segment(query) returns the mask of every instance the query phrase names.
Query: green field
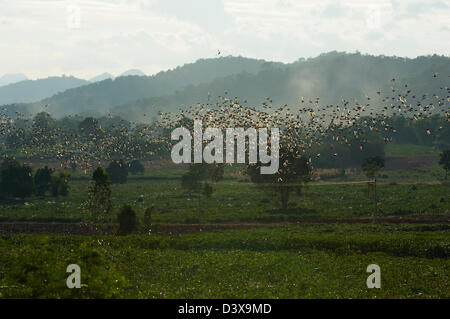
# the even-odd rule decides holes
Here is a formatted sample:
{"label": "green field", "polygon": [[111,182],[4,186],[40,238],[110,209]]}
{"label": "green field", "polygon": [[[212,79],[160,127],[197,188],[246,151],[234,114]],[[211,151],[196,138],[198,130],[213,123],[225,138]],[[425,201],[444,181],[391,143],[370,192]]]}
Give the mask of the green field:
{"label": "green field", "polygon": [[[4,275],[19,267],[20,274],[32,264],[47,278],[46,271],[55,275],[49,279],[64,284],[66,275],[62,266],[71,263],[83,264],[81,249],[93,249],[104,257],[113,277],[124,281],[120,287],[111,286],[106,288],[118,289],[116,297],[125,298],[384,298],[449,298],[448,276],[450,244],[448,240],[450,229],[449,225],[324,225],[316,224],[245,230],[165,236],[145,235],[88,237],[84,236],[3,235],[0,241],[1,270]],[[366,269],[369,264],[377,264],[381,267],[382,289],[367,289],[366,284]],[[35,261],[24,262],[24,256],[33,252],[44,253],[46,261],[52,256],[62,264],[59,272],[58,265],[37,266]],[[17,288],[4,288],[2,293],[9,297],[21,296]],[[28,296],[44,297],[51,293],[31,289]],[[84,289],[85,296],[92,296],[96,282]],[[68,290],[63,287],[53,290],[58,294]],[[15,260],[19,254],[23,261],[17,264]]]}
{"label": "green field", "polygon": [[[197,205],[196,194],[192,194],[181,188],[179,179],[173,178],[159,179],[144,176],[131,178],[126,184],[112,185],[112,201],[116,211],[110,217],[110,221],[115,221],[115,213],[122,204],[131,204],[140,217],[147,207],[156,206],[152,217],[155,222],[188,223],[204,222],[281,221],[293,221],[314,218],[346,218],[371,216],[373,209],[373,203],[367,192],[367,183],[346,183],[348,182],[312,183],[305,188],[300,196],[292,196],[287,210],[280,210],[280,199],[276,194],[268,195],[255,185],[244,180],[234,179],[227,179],[214,185],[215,191],[211,198],[201,198],[201,214],[197,214]],[[381,216],[391,216],[413,214],[446,214],[450,207],[450,184],[408,184],[380,183],[377,188],[379,201],[377,213]],[[83,213],[80,206],[87,198],[87,188],[89,180],[72,180],[70,193],[68,197],[50,198],[34,198],[29,200],[1,201],[0,220],[43,221],[76,221],[89,219],[88,215]],[[139,196],[143,194],[143,202],[139,201]]]}
{"label": "green field", "polygon": [[[126,184],[112,185],[113,212],[108,223],[115,223],[118,210],[124,204],[131,204],[141,222],[146,208],[153,206],[151,231],[142,224],[136,234],[127,236],[109,235],[20,234],[0,231],[0,298],[290,298],[450,298],[449,279],[450,226],[448,222],[450,183],[398,183],[380,180],[377,190],[379,200],[376,223],[372,224],[373,203],[366,184],[353,175],[344,178],[310,183],[299,196],[292,196],[287,210],[280,209],[280,200],[276,194],[268,194],[250,182],[235,168],[228,168],[225,180],[215,184],[211,199],[201,198],[201,214],[197,212],[196,195],[182,189],[180,179],[183,169],[173,169],[149,171],[144,175],[132,175]],[[70,184],[70,194],[66,197],[39,197],[1,202],[0,223],[38,222],[61,222],[70,224],[91,219],[80,207],[86,199],[89,175],[76,173]],[[78,290],[66,289],[66,266],[73,263],[80,264],[84,286]],[[381,267],[382,289],[368,289],[366,267],[375,263]],[[197,230],[186,232],[181,226],[196,225]],[[210,225],[228,225],[228,230],[213,229]],[[408,223],[408,219],[417,219],[415,224]],[[413,171],[405,171],[410,179]],[[401,173],[392,170],[392,175]]]}
{"label": "green field", "polygon": [[435,148],[431,146],[424,145],[408,144],[386,144],[386,157],[405,157],[418,156],[435,155],[439,155],[439,151]]}

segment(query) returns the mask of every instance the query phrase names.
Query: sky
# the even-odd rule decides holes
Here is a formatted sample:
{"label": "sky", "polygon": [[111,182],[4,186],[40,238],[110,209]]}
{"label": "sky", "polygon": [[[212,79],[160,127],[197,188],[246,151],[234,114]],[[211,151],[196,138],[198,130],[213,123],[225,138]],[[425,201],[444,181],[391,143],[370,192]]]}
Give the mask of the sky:
{"label": "sky", "polygon": [[87,79],[107,71],[117,75],[129,69],[137,68],[149,75],[200,59],[220,56],[242,56],[286,63],[332,51],[360,52],[367,54],[408,57],[431,54],[450,55],[450,0],[255,0],[7,0],[0,0],[0,75],[8,73],[23,73],[32,79],[65,74]]}

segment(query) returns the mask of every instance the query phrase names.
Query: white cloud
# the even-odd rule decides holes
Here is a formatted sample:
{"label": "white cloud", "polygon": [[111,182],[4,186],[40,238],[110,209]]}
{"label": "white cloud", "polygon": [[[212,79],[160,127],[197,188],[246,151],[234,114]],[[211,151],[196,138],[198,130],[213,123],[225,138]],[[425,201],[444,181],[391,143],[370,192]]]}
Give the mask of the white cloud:
{"label": "white cloud", "polygon": [[[230,54],[290,62],[301,57],[314,56],[326,51],[338,50],[413,57],[418,55],[438,53],[448,55],[450,51],[448,42],[450,19],[450,1],[384,0],[379,1],[363,0],[315,0],[192,0],[188,1],[152,0],[0,0],[0,73],[22,72],[33,78],[65,73],[87,78],[106,71],[116,74],[130,68],[139,68],[148,73],[153,73],[201,58],[214,57],[219,47],[224,55]],[[67,28],[68,13],[67,9],[70,5],[80,6],[80,28]]]}

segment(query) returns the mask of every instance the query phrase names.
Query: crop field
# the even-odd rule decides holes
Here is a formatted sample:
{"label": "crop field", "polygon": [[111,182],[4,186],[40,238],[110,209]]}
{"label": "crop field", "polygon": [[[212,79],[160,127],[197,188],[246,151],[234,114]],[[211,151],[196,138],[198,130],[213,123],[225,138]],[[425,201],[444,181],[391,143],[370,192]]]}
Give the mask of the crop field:
{"label": "crop field", "polygon": [[[241,175],[237,169],[228,169],[224,180],[213,185],[215,193],[209,198],[201,198],[201,211],[197,212],[197,196],[180,187],[182,169],[152,170],[143,175],[130,175],[127,184],[113,184],[111,198],[114,209],[108,220],[109,230],[107,235],[89,231],[80,233],[68,231],[58,225],[82,225],[91,218],[80,208],[87,197],[88,175],[74,173],[69,195],[53,199],[36,197],[32,199],[2,201],[0,213],[0,298],[293,298],[449,298],[450,206],[450,183],[420,183],[381,181],[377,187],[378,203],[377,215],[373,218],[373,204],[367,183],[354,174],[344,177],[310,183],[300,195],[291,197],[287,209],[281,209],[278,196],[268,194]],[[130,204],[136,212],[140,225],[134,234],[123,236],[116,235],[116,215],[122,204]],[[75,291],[65,287],[66,265],[74,263],[83,267],[86,285]],[[367,289],[367,267],[372,264],[379,265],[381,270],[381,289]],[[54,225],[57,232],[25,227],[25,231],[10,230],[4,225]],[[144,210],[153,206],[151,226],[143,224]],[[415,172],[407,171],[409,177]]]}
{"label": "crop field", "polygon": [[[183,223],[214,222],[266,222],[299,221],[317,218],[346,218],[371,217],[373,204],[367,183],[347,180],[310,183],[302,190],[302,194],[290,197],[288,210],[281,210],[279,196],[269,195],[248,180],[230,177],[213,185],[214,193],[210,198],[202,198],[200,215],[197,211],[197,199],[196,194],[188,192],[181,187],[177,169],[170,177],[160,177],[161,171],[141,176],[131,176],[126,184],[112,184],[112,198],[113,207],[118,208],[124,204],[131,204],[135,209],[138,216],[142,216],[146,208],[154,206],[152,218],[154,222]],[[450,207],[450,185],[446,183],[429,183],[419,184],[387,182],[382,182],[377,186],[378,198],[378,216],[426,215],[432,217],[438,215],[447,215]],[[0,221],[76,221],[87,220],[91,217],[80,208],[87,197],[88,176],[71,181],[71,192],[67,197],[49,198],[34,198],[30,200],[10,200],[1,202]],[[109,217],[111,222],[116,220],[116,209]],[[409,172],[409,176],[415,172]]]}
{"label": "crop field", "polygon": [[[20,287],[20,279],[26,276],[28,267],[44,260],[49,262],[35,267],[41,275],[55,288],[50,292],[37,286],[26,290],[10,288],[2,291],[8,297],[46,297],[50,296],[69,297],[63,284],[65,276],[65,265],[69,263],[84,264],[87,252],[96,254],[107,267],[104,286],[91,278],[84,290],[84,297],[99,297],[97,289],[102,288],[100,297],[111,295],[122,298],[447,298],[450,294],[448,286],[450,245],[448,239],[450,229],[449,225],[343,225],[305,224],[246,230],[236,230],[167,236],[149,235],[109,236],[25,235],[2,235],[0,242],[0,261],[3,266],[2,274],[21,274],[5,281],[16,280],[15,285]],[[371,290],[366,288],[366,267],[374,263],[380,266],[382,277],[381,289]]]}

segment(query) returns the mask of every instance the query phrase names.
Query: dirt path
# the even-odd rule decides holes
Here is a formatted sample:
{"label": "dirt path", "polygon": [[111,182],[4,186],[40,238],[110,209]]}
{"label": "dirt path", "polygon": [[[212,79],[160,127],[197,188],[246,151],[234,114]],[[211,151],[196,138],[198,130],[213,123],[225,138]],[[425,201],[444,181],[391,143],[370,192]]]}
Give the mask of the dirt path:
{"label": "dirt path", "polygon": [[[371,218],[349,218],[335,219],[330,218],[326,219],[308,219],[300,220],[296,222],[270,223],[257,222],[253,223],[215,223],[193,224],[158,224],[153,226],[151,231],[153,234],[174,235],[188,233],[219,231],[237,229],[244,229],[266,227],[275,227],[301,224],[368,224],[373,222]],[[96,233],[89,227],[81,223],[62,223],[40,222],[0,222],[0,233],[19,234],[19,233],[28,234],[59,234],[82,235],[92,235]],[[403,216],[381,217],[377,218],[376,223],[383,224],[450,224],[450,216],[438,215],[440,216],[422,215],[412,215],[410,216]],[[115,234],[116,225],[111,224],[106,227],[106,234]]]}

